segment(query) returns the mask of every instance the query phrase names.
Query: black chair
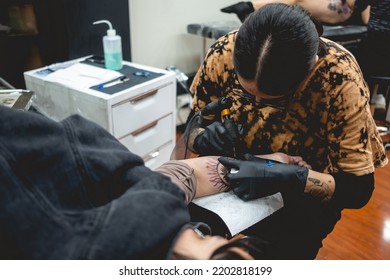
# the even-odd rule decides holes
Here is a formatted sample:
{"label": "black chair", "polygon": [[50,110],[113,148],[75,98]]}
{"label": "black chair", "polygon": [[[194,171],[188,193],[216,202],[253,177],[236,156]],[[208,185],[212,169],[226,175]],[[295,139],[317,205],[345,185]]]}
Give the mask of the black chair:
{"label": "black chair", "polygon": [[[389,110],[390,104],[390,77],[380,76],[370,76],[367,80],[370,87],[371,93],[371,101],[374,102],[377,100],[379,95],[383,95],[385,104],[384,109],[378,110],[374,104],[372,104],[371,111],[376,122],[379,131],[386,148],[390,150],[390,108]],[[383,97],[382,100],[383,103]]]}
{"label": "black chair", "polygon": [[[385,108],[386,112],[387,113],[390,101],[390,77],[378,76],[370,76],[368,79],[368,83],[370,87],[371,93],[371,101],[374,102],[377,98],[380,93],[384,96],[386,105]],[[385,115],[383,119],[383,120],[386,119],[386,113]],[[373,113],[375,114],[375,110]]]}

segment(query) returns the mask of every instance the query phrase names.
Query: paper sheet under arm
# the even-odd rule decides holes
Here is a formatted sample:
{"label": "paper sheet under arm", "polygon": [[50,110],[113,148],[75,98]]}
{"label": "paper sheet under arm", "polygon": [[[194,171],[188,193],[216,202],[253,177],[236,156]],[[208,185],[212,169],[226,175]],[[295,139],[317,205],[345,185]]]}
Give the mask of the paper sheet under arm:
{"label": "paper sheet under arm", "polygon": [[267,217],[284,206],[281,194],[279,193],[266,197],[246,202],[237,197],[232,191],[230,191],[196,199],[192,202],[219,215],[222,220],[224,221],[232,236],[237,234]]}

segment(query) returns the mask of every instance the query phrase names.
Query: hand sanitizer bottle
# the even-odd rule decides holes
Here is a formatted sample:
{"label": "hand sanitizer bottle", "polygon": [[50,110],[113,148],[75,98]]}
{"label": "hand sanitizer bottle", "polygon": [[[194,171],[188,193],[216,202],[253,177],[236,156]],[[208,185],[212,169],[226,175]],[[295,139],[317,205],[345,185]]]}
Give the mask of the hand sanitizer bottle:
{"label": "hand sanitizer bottle", "polygon": [[121,37],[116,34],[116,30],[112,28],[111,22],[107,20],[101,20],[92,23],[95,24],[105,23],[110,27],[107,31],[107,35],[103,37],[103,46],[104,52],[105,68],[112,70],[122,70],[122,50]]}

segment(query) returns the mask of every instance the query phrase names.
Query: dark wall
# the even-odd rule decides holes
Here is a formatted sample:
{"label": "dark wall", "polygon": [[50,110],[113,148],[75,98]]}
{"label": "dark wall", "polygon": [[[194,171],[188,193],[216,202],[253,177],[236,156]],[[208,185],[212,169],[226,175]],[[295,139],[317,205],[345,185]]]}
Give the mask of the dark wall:
{"label": "dark wall", "polygon": [[44,61],[52,61],[55,57],[56,61],[75,58],[92,54],[99,55],[103,55],[102,37],[106,34],[108,28],[106,24],[97,25],[93,25],[94,21],[105,19],[110,21],[117,32],[122,38],[123,59],[131,61],[130,44],[129,9],[128,0],[58,0],[54,1],[50,0],[35,0],[38,25],[42,38],[40,48],[43,50],[42,55]]}
{"label": "dark wall", "polygon": [[70,0],[66,0],[65,11],[69,41],[70,58],[74,58],[89,54],[92,52],[99,55],[103,55],[102,37],[107,34],[108,24],[92,25],[94,21],[106,19],[111,22],[118,35],[122,37],[123,58],[130,61],[130,40],[129,11],[128,0]]}
{"label": "dark wall", "polygon": [[26,66],[31,59],[32,49],[38,49],[42,65],[35,65],[34,68],[93,54],[103,56],[103,46],[102,39],[108,28],[106,24],[93,25],[94,21],[106,19],[112,23],[113,27],[122,38],[123,60],[131,61],[130,41],[129,10],[128,0],[0,0],[0,23],[8,26],[8,7],[16,5],[32,4],[34,11],[38,30],[38,34],[26,34],[15,32],[10,33],[0,32],[0,76],[19,88],[24,88],[23,72],[29,70],[31,66]]}

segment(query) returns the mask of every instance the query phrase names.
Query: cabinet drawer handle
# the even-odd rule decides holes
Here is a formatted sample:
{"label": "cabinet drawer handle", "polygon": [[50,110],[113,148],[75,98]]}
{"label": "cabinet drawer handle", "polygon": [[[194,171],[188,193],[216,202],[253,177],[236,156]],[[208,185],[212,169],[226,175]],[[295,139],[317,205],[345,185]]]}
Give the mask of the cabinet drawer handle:
{"label": "cabinet drawer handle", "polygon": [[130,102],[131,103],[133,104],[138,102],[141,101],[141,100],[156,94],[158,91],[158,89],[151,91],[144,94],[131,99]]}
{"label": "cabinet drawer handle", "polygon": [[136,136],[149,129],[157,125],[158,121],[157,119],[156,121],[155,121],[144,126],[136,130],[131,133],[132,136]]}
{"label": "cabinet drawer handle", "polygon": [[158,155],[159,157],[160,151],[158,149],[154,151],[143,157],[144,161],[146,162],[152,159],[157,157]]}

